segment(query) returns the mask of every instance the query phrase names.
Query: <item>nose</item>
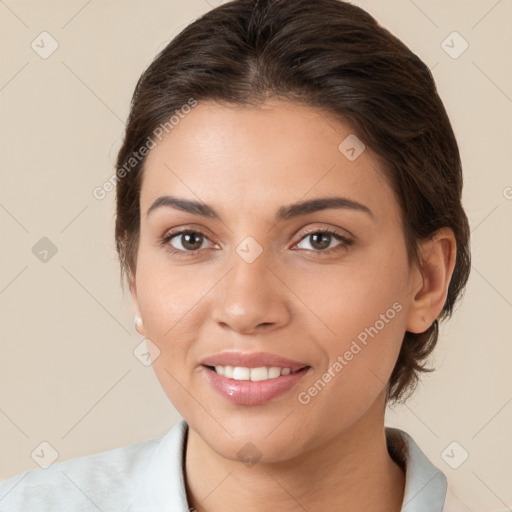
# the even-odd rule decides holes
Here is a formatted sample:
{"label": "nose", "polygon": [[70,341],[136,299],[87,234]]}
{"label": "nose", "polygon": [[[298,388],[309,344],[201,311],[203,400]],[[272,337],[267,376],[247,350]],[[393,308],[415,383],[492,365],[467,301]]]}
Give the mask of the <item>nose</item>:
{"label": "nose", "polygon": [[273,268],[268,265],[268,260],[263,252],[255,261],[249,263],[235,253],[232,262],[231,269],[215,289],[216,293],[213,297],[214,302],[212,310],[212,319],[224,328],[229,328],[241,334],[257,333],[283,327],[290,321],[290,306],[289,297],[291,293]]}

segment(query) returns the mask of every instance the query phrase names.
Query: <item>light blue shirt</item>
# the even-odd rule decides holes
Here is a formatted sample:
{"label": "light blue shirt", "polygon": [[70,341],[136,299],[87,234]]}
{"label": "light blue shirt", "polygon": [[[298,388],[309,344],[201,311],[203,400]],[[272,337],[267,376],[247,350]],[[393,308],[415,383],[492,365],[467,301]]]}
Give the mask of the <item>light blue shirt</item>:
{"label": "light blue shirt", "polygon": [[[46,469],[39,468],[26,471],[0,483],[0,512],[186,512],[191,510],[187,502],[183,469],[188,424],[182,419],[170,429],[166,435],[160,439],[145,441],[98,453],[55,463]],[[399,429],[386,427],[386,435],[389,443],[388,432],[394,431],[402,436],[407,445],[405,489],[401,512],[448,512],[444,506],[447,490],[447,480],[444,474],[430,462],[409,434]]]}

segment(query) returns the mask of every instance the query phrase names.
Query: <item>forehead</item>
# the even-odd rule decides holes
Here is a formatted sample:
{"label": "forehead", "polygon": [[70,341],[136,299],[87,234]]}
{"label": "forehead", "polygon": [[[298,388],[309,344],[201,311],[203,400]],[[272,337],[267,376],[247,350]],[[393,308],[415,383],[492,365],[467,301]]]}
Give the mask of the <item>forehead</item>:
{"label": "forehead", "polygon": [[376,209],[394,201],[393,194],[384,177],[379,159],[367,146],[357,158],[348,159],[346,154],[347,144],[359,152],[365,147],[360,145],[350,125],[319,109],[296,103],[274,100],[257,107],[228,106],[210,102],[199,103],[157,142],[146,158],[141,195],[141,209],[144,213],[156,198],[166,193],[217,204],[226,204],[243,198],[245,208],[264,208],[265,204],[281,204],[315,196],[342,195],[364,203],[372,203]]}

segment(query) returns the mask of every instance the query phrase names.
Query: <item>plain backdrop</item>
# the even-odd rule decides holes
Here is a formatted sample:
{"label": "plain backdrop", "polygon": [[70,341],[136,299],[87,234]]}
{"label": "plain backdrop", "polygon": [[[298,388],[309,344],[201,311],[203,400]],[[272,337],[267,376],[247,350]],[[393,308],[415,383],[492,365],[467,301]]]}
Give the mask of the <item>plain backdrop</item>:
{"label": "plain backdrop", "polygon": [[[185,25],[220,3],[212,0],[120,1],[109,0],[49,1],[1,0],[0,5],[1,62],[0,77],[1,184],[0,189],[1,260],[0,271],[1,344],[0,349],[0,480],[38,466],[31,454],[47,441],[57,452],[59,461],[163,436],[180,418],[150,368],[133,355],[142,339],[133,328],[133,307],[128,293],[123,298],[114,244],[114,191],[98,201],[91,192],[112,175],[134,86],[141,73],[156,55]],[[512,508],[512,324],[512,257],[512,140],[512,1],[492,0],[364,0],[356,1],[409,46],[431,68],[460,144],[465,176],[464,203],[471,225],[473,268],[464,299],[451,321],[441,324],[441,336],[432,362],[439,370],[426,376],[408,404],[388,410],[385,423],[408,431],[431,460],[447,475],[450,486],[471,511],[507,510]]]}

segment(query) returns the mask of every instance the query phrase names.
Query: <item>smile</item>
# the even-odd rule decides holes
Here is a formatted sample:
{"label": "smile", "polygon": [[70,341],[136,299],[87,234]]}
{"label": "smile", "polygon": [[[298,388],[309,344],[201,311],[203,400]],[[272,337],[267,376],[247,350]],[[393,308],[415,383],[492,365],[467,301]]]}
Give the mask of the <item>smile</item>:
{"label": "smile", "polygon": [[291,373],[295,373],[301,369],[298,369],[293,371],[289,368],[273,367],[258,367],[254,368],[235,366],[221,366],[209,367],[214,370],[219,374],[235,380],[240,380],[261,381],[276,378],[283,375],[287,375]]}
{"label": "smile", "polygon": [[260,367],[254,368],[226,366],[211,366],[201,365],[205,379],[213,388],[219,394],[229,402],[240,405],[260,405],[274,399],[295,387],[302,378],[308,373],[311,367],[307,366],[293,370],[289,368],[273,367]]}

